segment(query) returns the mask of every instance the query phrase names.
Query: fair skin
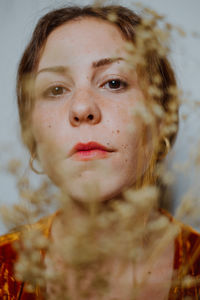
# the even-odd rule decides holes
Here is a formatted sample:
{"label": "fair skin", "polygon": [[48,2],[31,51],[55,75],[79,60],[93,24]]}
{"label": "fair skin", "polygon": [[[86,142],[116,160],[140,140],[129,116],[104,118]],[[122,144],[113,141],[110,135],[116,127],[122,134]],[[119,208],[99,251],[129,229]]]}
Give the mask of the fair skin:
{"label": "fair skin", "polygon": [[[73,198],[80,201],[84,201],[85,195],[85,186],[91,184],[98,183],[99,195],[100,200],[107,200],[118,195],[124,188],[133,184],[140,175],[144,173],[149,163],[152,153],[150,144],[141,146],[144,127],[143,123],[130,113],[138,103],[144,103],[143,95],[139,87],[135,70],[131,69],[126,61],[127,54],[124,47],[126,42],[114,26],[98,20],[89,19],[75,22],[71,22],[56,29],[49,37],[42,53],[38,68],[38,73],[35,84],[36,100],[32,118],[32,129],[37,145],[37,154],[44,170],[56,185],[60,186]],[[100,159],[78,160],[70,153],[77,143],[86,143],[94,141],[109,148],[109,153]],[[117,58],[122,58],[110,64],[104,64],[98,67],[93,67],[94,62],[98,62],[106,58]],[[61,87],[57,97],[52,94],[51,86]],[[67,68],[60,72],[45,69],[60,66]],[[110,86],[111,80],[117,80],[117,82]],[[136,163],[140,154],[140,166]],[[88,115],[92,115],[93,119],[89,120]],[[105,172],[110,177],[108,182]],[[116,83],[120,86],[115,88]]]}
{"label": "fair skin", "polygon": [[[96,186],[98,190],[98,200],[103,201],[118,197],[123,190],[133,185],[139,176],[143,174],[149,165],[152,155],[152,135],[151,128],[146,128],[141,119],[131,113],[139,104],[145,106],[145,100],[139,84],[136,72],[127,62],[127,54],[125,48],[126,41],[120,32],[115,26],[104,21],[93,18],[85,18],[81,20],[72,21],[57,28],[49,36],[41,54],[37,70],[37,75],[35,83],[35,103],[32,115],[32,130],[37,146],[36,152],[43,169],[52,181],[68,194],[71,198],[80,202],[86,202],[88,188]],[[151,268],[151,274],[142,293],[137,300],[148,298],[152,295],[152,299],[165,299],[169,292],[173,261],[173,241],[161,254],[155,266]],[[149,269],[149,265],[145,263],[135,268],[133,276],[132,266],[117,266],[124,269],[119,278],[116,272],[116,264],[111,262],[110,267],[112,275],[112,284],[114,293],[111,297],[127,299],[129,292],[127,286],[131,286],[133,278],[139,282]],[[87,143],[92,141],[102,145],[109,151],[89,153],[87,157],[74,153],[73,148],[78,143]],[[156,278],[160,278],[163,269],[165,268],[164,279],[167,283],[164,288],[151,288],[157,286]],[[61,230],[59,222],[55,223],[52,230],[53,241],[59,243],[59,238],[56,239],[57,233]],[[144,144],[142,137],[145,128],[149,132],[147,139]],[[119,294],[124,290],[126,295]],[[111,61],[114,57],[118,60]]]}

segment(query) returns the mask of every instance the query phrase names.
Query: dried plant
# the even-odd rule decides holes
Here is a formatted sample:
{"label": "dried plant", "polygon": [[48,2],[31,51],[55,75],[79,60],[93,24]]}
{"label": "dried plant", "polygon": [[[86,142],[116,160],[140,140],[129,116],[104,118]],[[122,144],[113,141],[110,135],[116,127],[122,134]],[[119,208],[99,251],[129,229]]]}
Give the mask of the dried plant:
{"label": "dried plant", "polygon": [[[92,200],[98,199],[98,184],[86,187],[86,193],[88,200],[80,210],[75,210],[73,202],[68,195],[62,193],[58,195],[50,193],[51,188],[49,182],[45,181],[35,191],[31,187],[28,178],[19,178],[19,170],[21,163],[17,160],[13,160],[8,164],[7,171],[16,176],[20,199],[20,203],[10,208],[4,206],[2,210],[2,217],[8,228],[14,228],[21,231],[20,240],[16,243],[15,247],[19,254],[19,258],[15,267],[17,279],[29,282],[28,288],[34,290],[35,286],[46,287],[46,292],[50,300],[59,299],[73,300],[82,299],[135,299],[148,279],[148,272],[143,272],[142,276],[138,278],[135,271],[144,262],[149,266],[153,266],[158,258],[176,236],[180,229],[178,224],[170,222],[168,217],[158,212],[159,199],[162,195],[159,187],[154,184],[145,185],[138,188],[132,188],[124,192],[120,199],[113,199],[108,203],[101,203]],[[130,66],[137,66],[139,75],[147,66],[147,54],[156,50],[160,57],[170,54],[169,42],[171,33],[174,29],[182,36],[186,36],[182,29],[165,22],[164,17],[152,10],[144,7],[142,13],[146,16],[138,29],[135,45],[129,42],[126,43],[127,58]],[[169,136],[177,131],[177,105],[183,101],[180,91],[172,86],[169,92],[175,101],[170,102],[167,114],[156,101],[163,93],[160,75],[156,72],[151,79],[151,84],[147,86],[144,79],[140,86],[145,92],[148,100],[145,108],[139,105],[132,110],[132,115],[142,119],[145,125],[151,125],[156,132],[157,120],[164,118],[165,122],[162,135]],[[197,221],[200,212],[199,199],[188,192],[183,199],[175,214],[179,220],[191,219],[195,217]],[[35,220],[46,214],[49,207],[56,203],[58,203],[60,213],[55,216],[55,227],[51,237],[47,237],[44,231],[43,221],[34,225]],[[155,170],[156,177],[161,178],[163,184],[168,186],[172,185],[175,179],[175,174],[167,170],[163,163],[159,163]],[[184,282],[185,286],[193,286],[195,279],[186,275]],[[187,165],[177,165],[173,168],[178,172],[187,171]],[[107,17],[112,22],[116,22],[117,16],[112,14]],[[102,1],[95,1],[94,6],[103,5]],[[196,164],[199,165],[199,152],[196,156]],[[131,269],[133,273],[132,278],[127,271]],[[184,115],[185,120],[188,115]]]}

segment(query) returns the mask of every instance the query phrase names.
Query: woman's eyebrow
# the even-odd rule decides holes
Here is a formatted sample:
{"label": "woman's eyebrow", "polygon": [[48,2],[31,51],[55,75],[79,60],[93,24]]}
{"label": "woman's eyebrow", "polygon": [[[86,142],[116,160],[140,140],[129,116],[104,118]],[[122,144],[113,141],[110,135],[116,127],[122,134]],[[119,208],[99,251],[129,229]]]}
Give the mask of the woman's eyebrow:
{"label": "woman's eyebrow", "polygon": [[103,66],[108,65],[121,60],[125,60],[121,57],[117,57],[113,58],[104,58],[99,60],[92,63],[92,67],[94,68],[97,68]]}
{"label": "woman's eyebrow", "polygon": [[36,77],[40,74],[44,72],[56,73],[61,74],[66,74],[68,71],[69,70],[68,67],[64,66],[54,66],[50,67],[44,68],[40,70],[37,72],[36,73],[35,77]]}
{"label": "woman's eyebrow", "polygon": [[[35,76],[36,77],[40,74],[44,72],[56,73],[61,74],[66,74],[69,70],[70,69],[66,66],[54,66],[50,67],[44,68],[38,71]],[[114,58],[104,58],[99,60],[92,63],[92,68],[97,68],[102,66],[109,65],[115,62],[122,60],[125,60],[121,57],[118,57]]]}

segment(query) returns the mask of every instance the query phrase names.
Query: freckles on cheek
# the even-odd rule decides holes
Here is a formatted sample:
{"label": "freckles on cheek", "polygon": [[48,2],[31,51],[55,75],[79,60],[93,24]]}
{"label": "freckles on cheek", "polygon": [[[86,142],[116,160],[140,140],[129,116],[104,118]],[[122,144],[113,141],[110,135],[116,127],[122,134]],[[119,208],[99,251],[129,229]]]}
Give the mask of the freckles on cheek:
{"label": "freckles on cheek", "polygon": [[131,159],[130,155],[129,154],[128,149],[130,152],[129,148],[129,145],[124,143],[124,144],[121,145],[123,153],[124,153],[124,156],[123,163],[127,164],[126,165],[130,163]]}
{"label": "freckles on cheek", "polygon": [[120,132],[120,130],[116,129],[118,130],[112,130],[112,134],[119,134]]}
{"label": "freckles on cheek", "polygon": [[51,136],[51,132],[53,128],[53,122],[49,120],[49,118],[43,114],[38,114],[34,113],[32,117],[32,128],[34,137],[36,141],[37,142],[39,143],[47,139],[47,138]]}

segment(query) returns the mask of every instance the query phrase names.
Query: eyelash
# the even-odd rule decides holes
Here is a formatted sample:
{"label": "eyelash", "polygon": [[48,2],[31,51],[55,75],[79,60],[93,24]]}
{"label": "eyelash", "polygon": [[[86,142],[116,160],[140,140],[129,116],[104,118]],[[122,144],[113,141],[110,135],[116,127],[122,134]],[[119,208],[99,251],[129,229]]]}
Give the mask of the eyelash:
{"label": "eyelash", "polygon": [[[52,97],[52,98],[56,97],[61,97],[67,90],[64,86],[58,85],[54,85],[56,86],[49,87],[43,94],[44,97]],[[125,81],[117,78],[112,78],[114,79],[111,79],[102,84],[101,87],[105,89],[106,87],[106,85],[108,85],[112,82],[116,82],[120,85],[122,85],[122,87],[113,88],[109,87],[109,89],[114,91],[119,92],[128,88],[129,84]],[[52,93],[56,91],[56,89],[61,90],[61,92],[60,94],[58,90],[58,94],[54,94]]]}
{"label": "eyelash", "polygon": [[110,89],[115,91],[117,92],[127,89],[129,85],[126,81],[116,78],[112,78],[114,79],[111,79],[106,82],[101,86],[104,88],[105,88],[105,85],[110,83],[113,82],[117,82],[121,85],[123,85],[123,87],[119,88],[113,89],[110,87],[109,87]]}
{"label": "eyelash", "polygon": [[[59,97],[63,95],[67,90],[64,86],[57,84],[59,85],[52,86],[48,88],[48,89],[44,91],[43,96],[46,97]],[[53,90],[55,91],[56,89],[60,89],[63,91],[61,92],[63,93],[53,94]],[[65,92],[62,92],[64,91],[65,89]]]}

